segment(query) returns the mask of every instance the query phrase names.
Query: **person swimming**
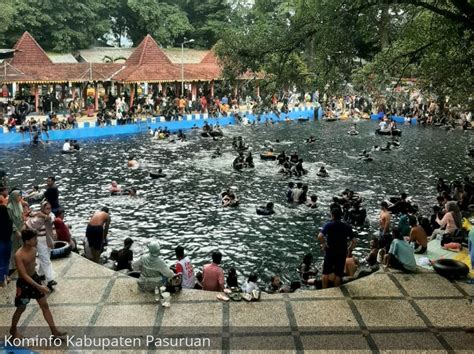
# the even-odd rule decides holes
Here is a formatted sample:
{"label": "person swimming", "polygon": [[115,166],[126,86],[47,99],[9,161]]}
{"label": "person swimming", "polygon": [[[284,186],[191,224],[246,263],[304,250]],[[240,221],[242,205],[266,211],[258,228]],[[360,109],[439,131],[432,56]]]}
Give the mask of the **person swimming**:
{"label": "person swimming", "polygon": [[230,188],[221,194],[223,195],[222,200],[222,206],[225,207],[233,207],[238,206],[239,202],[239,200],[234,192]]}
{"label": "person swimming", "polygon": [[291,167],[292,169],[291,164],[289,160],[289,157],[286,157],[284,163],[283,161],[282,167],[279,171],[279,173],[281,173],[290,175],[292,174]]}
{"label": "person swimming", "polygon": [[348,131],[348,134],[351,135],[357,135],[360,133],[357,130],[357,124],[353,124],[350,131]]}
{"label": "person swimming", "polygon": [[211,156],[211,158],[216,158],[222,156],[222,153],[220,148],[218,146]]}
{"label": "person swimming", "polygon": [[318,204],[317,206],[318,197],[316,195],[312,195],[309,199],[305,204],[307,207],[312,208],[312,209],[317,208]]}
{"label": "person swimming", "polygon": [[292,152],[294,153],[290,155],[290,163],[295,164],[297,164],[299,162],[299,158],[297,152]]}
{"label": "person swimming", "polygon": [[77,140],[72,140],[71,143],[71,147],[75,150],[79,151],[80,150],[80,146]]}
{"label": "person swimming", "polygon": [[131,197],[135,197],[137,196],[137,192],[136,188],[132,187],[128,188],[127,188],[123,190],[122,194],[123,194],[127,195]]}
{"label": "person swimming", "polygon": [[122,191],[122,190],[119,186],[116,181],[112,181],[110,187],[109,186],[109,191],[111,195],[116,195],[121,193]]}
{"label": "person swimming", "polygon": [[253,161],[253,157],[251,152],[249,150],[247,157],[245,159],[245,163],[246,167],[250,168],[254,168],[255,166]]}
{"label": "person swimming", "polygon": [[295,176],[299,177],[303,175],[307,174],[308,171],[307,170],[303,168],[303,159],[301,158],[300,157],[295,166],[293,166],[291,170]]}
{"label": "person swimming", "polygon": [[156,171],[158,172],[150,172],[149,174],[152,179],[165,178],[167,175],[162,172],[164,171],[160,168]]}
{"label": "person swimming", "polygon": [[363,150],[359,155],[359,160],[366,161],[372,161],[373,159],[370,154],[370,153],[366,151],[368,150]]}
{"label": "person swimming", "polygon": [[31,191],[27,193],[28,194],[24,197],[27,198],[30,203],[33,202],[40,201],[43,199],[44,193],[45,192],[41,192],[38,185],[34,185],[36,186],[33,186]]}
{"label": "person swimming", "polygon": [[286,160],[286,158],[285,151],[282,151],[277,157],[278,163],[279,165],[283,165]]}
{"label": "person swimming", "polygon": [[321,167],[318,173],[317,172],[317,176],[322,177],[328,177],[329,175],[327,171],[324,166],[321,166]]}
{"label": "person swimming", "polygon": [[233,168],[236,170],[240,170],[244,168],[245,166],[245,160],[243,152],[239,152],[239,155],[234,159],[233,164]]}
{"label": "person swimming", "polygon": [[380,150],[383,151],[387,151],[391,150],[391,146],[392,144],[391,142],[387,142],[386,146],[384,147],[380,147]]}
{"label": "person swimming", "polygon": [[274,204],[271,202],[269,202],[265,205],[267,206],[261,206],[256,209],[256,213],[259,215],[271,215],[275,213],[274,208]]}
{"label": "person swimming", "polygon": [[136,159],[135,161],[135,157],[133,155],[129,157],[127,164],[129,168],[137,168],[139,167],[139,163]]}
{"label": "person swimming", "polygon": [[72,150],[71,147],[70,143],[68,139],[66,139],[63,145],[62,150],[62,151],[67,152],[71,151]]}
{"label": "person swimming", "polygon": [[312,143],[316,142],[316,138],[314,136],[310,136],[307,140],[306,138],[306,143]]}

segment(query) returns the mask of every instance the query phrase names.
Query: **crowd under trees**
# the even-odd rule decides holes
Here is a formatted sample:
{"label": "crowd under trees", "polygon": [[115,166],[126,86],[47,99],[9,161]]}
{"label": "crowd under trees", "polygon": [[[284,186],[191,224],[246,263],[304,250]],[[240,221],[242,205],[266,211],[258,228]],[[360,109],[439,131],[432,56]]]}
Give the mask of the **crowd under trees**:
{"label": "crowd under trees", "polygon": [[472,109],[473,103],[472,97],[474,58],[473,33],[474,15],[474,1],[468,0],[224,0],[2,0],[0,46],[11,47],[25,30],[29,31],[46,50],[65,52],[92,46],[101,41],[121,46],[125,38],[135,46],[148,32],[163,46],[179,46],[186,37],[196,40],[189,46],[208,49],[214,47],[223,64],[226,78],[231,81],[245,72],[263,73],[263,87],[269,90],[296,87],[303,89],[318,88],[335,94],[347,91],[348,87],[377,94],[385,93],[387,87],[396,86],[406,79],[415,79],[418,87],[436,95],[443,102],[447,96],[451,103],[459,103]]}

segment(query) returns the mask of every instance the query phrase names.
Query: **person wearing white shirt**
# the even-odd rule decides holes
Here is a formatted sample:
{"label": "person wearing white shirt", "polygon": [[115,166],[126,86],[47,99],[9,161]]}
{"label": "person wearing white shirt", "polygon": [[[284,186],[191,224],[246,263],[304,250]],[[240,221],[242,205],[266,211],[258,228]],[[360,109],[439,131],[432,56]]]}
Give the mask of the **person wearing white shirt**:
{"label": "person wearing white shirt", "polygon": [[65,141],[62,148],[63,151],[70,151],[71,149],[71,148],[69,140],[65,140]]}
{"label": "person wearing white shirt", "polygon": [[388,130],[388,126],[386,121],[382,121],[379,123],[379,127],[381,131],[386,131]]}
{"label": "person wearing white shirt", "polygon": [[53,224],[55,216],[51,211],[51,204],[44,200],[41,204],[41,212],[37,213],[26,221],[26,227],[37,232],[38,240],[37,247],[39,268],[38,269],[38,274],[44,277],[47,283],[47,287],[53,292],[53,286],[58,283],[54,280],[54,275],[52,265],[50,258],[52,248],[54,248],[53,233],[54,226]]}
{"label": "person wearing white shirt", "polygon": [[256,274],[253,273],[249,275],[248,280],[243,290],[247,293],[252,293],[253,290],[259,290],[259,288],[257,282],[258,278]]}

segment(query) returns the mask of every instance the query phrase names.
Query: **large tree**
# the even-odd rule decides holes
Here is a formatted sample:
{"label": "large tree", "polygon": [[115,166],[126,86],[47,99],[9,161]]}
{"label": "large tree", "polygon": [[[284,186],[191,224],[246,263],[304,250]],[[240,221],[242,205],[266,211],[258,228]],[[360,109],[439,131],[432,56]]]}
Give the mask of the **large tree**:
{"label": "large tree", "polygon": [[[380,50],[369,63],[356,72],[354,77],[357,82],[376,89],[396,85],[404,78],[416,78],[417,86],[437,95],[441,104],[446,96],[450,97],[451,102],[473,106],[472,95],[474,59],[473,33],[474,25],[474,6],[467,1],[461,0],[449,1],[388,1],[389,5],[396,6],[404,18],[404,25],[396,39],[387,47]],[[360,3],[360,8],[363,12],[367,7],[376,5]]]}
{"label": "large tree", "polygon": [[10,47],[24,31],[29,31],[45,49],[63,52],[81,48],[88,48],[96,39],[100,38],[110,30],[110,24],[107,14],[107,0],[85,0],[81,1],[71,0],[56,1],[52,0],[19,0],[13,2],[11,24],[2,31],[7,43]]}
{"label": "large tree", "polygon": [[134,25],[129,25],[128,34],[135,45],[147,34],[151,35],[163,46],[173,45],[178,39],[183,37],[185,33],[193,29],[189,21],[186,13],[177,5],[166,2],[161,2],[154,0],[128,0],[128,5],[133,12]]}
{"label": "large tree", "polygon": [[6,32],[10,29],[13,24],[13,18],[16,12],[16,9],[13,0],[4,0],[2,2],[0,14],[0,23],[2,24],[2,28],[0,31],[0,46],[10,46],[11,44],[6,35]]}
{"label": "large tree", "polygon": [[[396,0],[374,1],[350,0],[316,0],[312,1],[298,0],[256,0],[254,8],[240,15],[240,21],[246,21],[245,26],[231,27],[225,31],[222,42],[218,46],[219,55],[228,68],[225,72],[235,76],[249,70],[262,71],[284,83],[290,84],[309,74],[315,86],[335,93],[344,91],[347,83],[355,79],[364,89],[385,87],[404,76],[417,78],[420,86],[440,95],[448,95],[459,101],[468,102],[471,96],[473,59],[473,33],[474,7],[469,0]],[[295,57],[301,58],[306,67],[300,65],[301,72],[288,77],[281,73],[294,69]]]}
{"label": "large tree", "polygon": [[227,26],[231,26],[231,1],[225,0],[176,0],[175,3],[186,13],[193,30],[188,30],[185,34],[187,38],[191,38],[195,40],[194,45],[203,48],[211,48],[217,41],[219,39],[222,32]]}

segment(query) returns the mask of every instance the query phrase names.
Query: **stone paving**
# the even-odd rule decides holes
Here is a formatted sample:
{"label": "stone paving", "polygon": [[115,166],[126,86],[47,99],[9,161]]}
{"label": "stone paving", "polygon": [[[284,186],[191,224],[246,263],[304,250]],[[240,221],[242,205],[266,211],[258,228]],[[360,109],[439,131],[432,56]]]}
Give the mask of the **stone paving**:
{"label": "stone paving", "polygon": [[[426,272],[414,275],[382,271],[339,288],[314,291],[300,291],[290,294],[262,295],[260,302],[219,302],[216,298],[217,293],[192,290],[184,291],[173,297],[170,308],[163,308],[154,301],[154,294],[139,293],[135,279],[95,264],[77,255],[73,255],[68,258],[52,261],[58,283],[56,291],[48,296],[48,302],[58,327],[67,329],[69,333],[112,337],[120,334],[143,338],[147,335],[176,337],[209,338],[210,348],[193,348],[199,351],[226,352],[237,350],[298,352],[309,351],[407,351],[472,352],[474,345],[474,334],[466,333],[464,328],[474,326],[474,285],[463,282],[451,282],[433,273]],[[20,331],[27,337],[48,334],[46,324],[36,303],[32,300],[22,318]],[[13,302],[15,290],[13,281],[6,289],[0,289],[0,323],[2,339],[7,332],[14,309]],[[83,348],[63,342],[59,348],[35,347],[43,352],[47,349],[79,350]],[[133,350],[152,351],[157,348],[149,344]],[[108,346],[107,349],[133,349]]]}

